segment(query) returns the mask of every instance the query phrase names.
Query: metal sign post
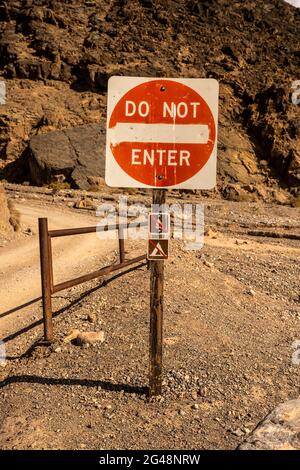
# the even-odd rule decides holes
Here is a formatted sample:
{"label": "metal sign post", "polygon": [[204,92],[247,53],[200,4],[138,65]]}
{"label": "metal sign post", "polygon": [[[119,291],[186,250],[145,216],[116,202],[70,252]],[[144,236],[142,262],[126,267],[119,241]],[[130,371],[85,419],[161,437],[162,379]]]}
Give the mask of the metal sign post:
{"label": "metal sign post", "polygon": [[[153,188],[153,205],[164,205],[166,198],[166,189],[213,189],[216,183],[217,134],[218,110],[218,82],[212,79],[155,78],[114,76],[109,79],[108,88],[105,180],[108,186],[122,188]],[[150,289],[150,367],[149,396],[161,395],[162,377],[164,260],[168,258],[168,234],[164,227],[169,227],[168,216],[159,209],[161,213],[153,212],[149,219],[149,234],[147,256],[151,270]]]}
{"label": "metal sign post", "polygon": [[[149,396],[161,395],[162,386],[162,365],[163,343],[163,301],[164,279],[164,259],[160,260],[150,261],[150,359],[149,382]],[[166,190],[153,189],[153,205],[162,205],[166,203]]]}

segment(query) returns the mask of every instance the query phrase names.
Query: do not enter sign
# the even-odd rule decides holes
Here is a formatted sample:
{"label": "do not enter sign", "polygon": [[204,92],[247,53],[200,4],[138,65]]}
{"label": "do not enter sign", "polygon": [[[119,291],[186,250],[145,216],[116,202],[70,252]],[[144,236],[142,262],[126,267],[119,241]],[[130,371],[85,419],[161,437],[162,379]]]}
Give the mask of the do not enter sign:
{"label": "do not enter sign", "polygon": [[108,94],[107,144],[106,159],[106,182],[109,186],[122,187],[134,187],[208,189],[215,187],[216,175],[217,123],[218,113],[218,82],[212,79],[158,79],[123,77],[113,77],[109,81]]}

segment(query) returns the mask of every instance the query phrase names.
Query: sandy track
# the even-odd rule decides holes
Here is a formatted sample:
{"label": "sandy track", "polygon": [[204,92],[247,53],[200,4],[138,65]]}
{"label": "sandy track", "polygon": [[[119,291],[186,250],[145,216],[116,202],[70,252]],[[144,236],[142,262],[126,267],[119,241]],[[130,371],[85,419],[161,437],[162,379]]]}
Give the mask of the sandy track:
{"label": "sandy track", "polygon": [[[41,295],[39,257],[38,228],[38,217],[48,217],[49,229],[77,227],[96,225],[97,221],[95,217],[62,208],[46,206],[25,202],[15,205],[21,214],[22,229],[31,228],[33,235],[12,242],[5,247],[0,248],[0,326],[1,336],[9,331],[15,326],[16,318],[14,313],[4,317],[4,313]],[[103,266],[103,258],[117,247],[117,242],[113,240],[104,242],[100,241],[94,233],[85,235],[59,238],[53,240],[54,281],[59,282],[84,273],[99,266]],[[26,313],[24,308],[17,313]]]}

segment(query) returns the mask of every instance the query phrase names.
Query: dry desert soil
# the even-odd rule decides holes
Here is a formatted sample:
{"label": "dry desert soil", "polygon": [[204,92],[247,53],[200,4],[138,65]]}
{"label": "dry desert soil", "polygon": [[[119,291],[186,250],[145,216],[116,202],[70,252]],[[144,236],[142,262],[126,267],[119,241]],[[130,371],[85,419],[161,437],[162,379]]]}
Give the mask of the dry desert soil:
{"label": "dry desert soil", "polygon": [[[7,363],[0,370],[0,449],[235,449],[268,413],[279,403],[299,396],[299,366],[292,364],[293,342],[300,339],[300,305],[299,280],[300,228],[298,208],[254,202],[232,202],[186,194],[185,202],[205,203],[205,245],[200,251],[186,251],[184,241],[171,240],[170,258],[165,265],[164,347],[163,396],[151,400],[147,399],[149,331],[149,272],[144,264],[121,276],[117,274],[72,288],[53,295],[55,343],[50,346],[43,345],[42,311],[40,299],[20,309],[15,308],[40,296],[37,217],[48,216],[50,228],[93,225],[96,219],[94,209],[73,209],[73,191],[59,191],[54,194],[47,190],[7,184],[7,190],[21,214],[21,230],[16,238],[0,247],[0,281],[1,299],[0,318],[1,338],[6,345]],[[61,281],[111,263],[117,256],[117,240],[101,241],[94,234],[55,240],[53,245],[55,281]],[[74,329],[104,332],[104,341],[88,348],[64,342],[64,338]],[[127,257],[145,252],[145,242],[129,240],[126,244]],[[129,200],[150,203],[150,194],[129,194]],[[94,197],[93,204],[106,201],[102,194]],[[177,202],[175,195],[170,195],[169,201]]]}

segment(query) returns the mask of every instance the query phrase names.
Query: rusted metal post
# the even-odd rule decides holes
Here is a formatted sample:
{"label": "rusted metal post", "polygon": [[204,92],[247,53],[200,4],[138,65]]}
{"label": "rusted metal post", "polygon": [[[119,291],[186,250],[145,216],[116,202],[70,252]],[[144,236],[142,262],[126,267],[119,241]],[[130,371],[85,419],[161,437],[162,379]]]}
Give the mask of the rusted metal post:
{"label": "rusted metal post", "polygon": [[118,229],[119,245],[119,249],[120,263],[126,262],[125,261],[125,249],[124,230],[124,226],[120,222]]}
{"label": "rusted metal post", "polygon": [[40,253],[41,278],[42,296],[43,309],[44,329],[44,338],[46,342],[51,343],[53,339],[52,305],[51,298],[52,282],[51,255],[50,238],[48,232],[48,222],[47,218],[39,218],[39,231]]}
{"label": "rusted metal post", "polygon": [[137,263],[146,259],[147,255],[143,254],[135,258],[128,260],[121,264],[116,264],[110,265],[88,274],[57,284],[53,286],[53,294],[69,288],[97,278],[103,277],[108,275],[118,270],[122,269],[131,265]]}
{"label": "rusted metal post", "polygon": [[51,238],[48,232],[48,238],[47,243],[48,247],[49,259],[50,280],[50,290],[51,296],[53,293],[53,287],[54,283],[53,278],[53,268],[52,251],[52,247]]}
{"label": "rusted metal post", "polygon": [[[150,360],[149,383],[149,396],[161,395],[162,387],[162,365],[163,343],[163,298],[164,276],[164,260],[159,260],[157,261],[150,261]],[[153,204],[165,205],[166,199],[166,190],[153,189]]]}

